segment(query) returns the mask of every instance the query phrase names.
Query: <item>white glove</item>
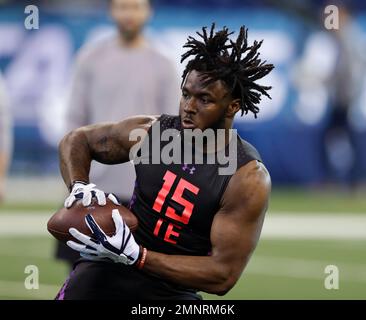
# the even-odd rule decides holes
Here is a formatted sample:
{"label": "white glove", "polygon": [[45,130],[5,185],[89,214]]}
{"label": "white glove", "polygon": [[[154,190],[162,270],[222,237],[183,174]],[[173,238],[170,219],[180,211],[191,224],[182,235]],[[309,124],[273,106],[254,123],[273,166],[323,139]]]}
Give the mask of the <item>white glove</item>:
{"label": "white glove", "polygon": [[117,209],[112,210],[112,216],[116,229],[115,235],[111,237],[107,236],[89,213],[85,218],[86,223],[93,234],[93,239],[74,228],[69,228],[69,234],[84,244],[79,244],[73,241],[68,241],[67,245],[71,248],[79,252],[81,256],[89,260],[99,261],[107,258],[117,263],[121,263],[127,265],[132,265],[138,260],[140,253],[140,247],[136,242],[129,228],[123,220]]}
{"label": "white glove", "polygon": [[[102,191],[96,188],[96,184],[85,184],[81,182],[77,182],[79,183],[75,183],[69,196],[65,199],[64,206],[69,209],[77,200],[82,199],[83,206],[90,206],[93,196],[97,199],[97,203],[102,206],[106,205],[106,194]],[[117,205],[121,205],[117,198],[114,194],[111,193],[107,195],[107,198]]]}

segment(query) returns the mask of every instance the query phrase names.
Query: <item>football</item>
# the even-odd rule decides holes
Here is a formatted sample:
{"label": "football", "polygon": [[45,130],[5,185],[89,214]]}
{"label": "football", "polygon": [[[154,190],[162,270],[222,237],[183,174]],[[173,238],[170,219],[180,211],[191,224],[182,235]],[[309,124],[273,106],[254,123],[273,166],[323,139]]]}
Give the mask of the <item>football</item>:
{"label": "football", "polygon": [[79,199],[70,209],[68,209],[63,207],[56,212],[48,221],[47,226],[48,231],[58,240],[65,243],[69,240],[78,241],[68,233],[69,228],[74,227],[79,231],[91,237],[92,234],[84,219],[87,214],[91,214],[97,223],[108,236],[113,236],[115,232],[115,226],[112,217],[112,210],[117,209],[132,233],[138,228],[138,220],[134,214],[130,210],[123,206],[119,206],[107,199],[107,203],[104,207],[97,204],[96,200],[94,200],[89,207],[84,207]]}

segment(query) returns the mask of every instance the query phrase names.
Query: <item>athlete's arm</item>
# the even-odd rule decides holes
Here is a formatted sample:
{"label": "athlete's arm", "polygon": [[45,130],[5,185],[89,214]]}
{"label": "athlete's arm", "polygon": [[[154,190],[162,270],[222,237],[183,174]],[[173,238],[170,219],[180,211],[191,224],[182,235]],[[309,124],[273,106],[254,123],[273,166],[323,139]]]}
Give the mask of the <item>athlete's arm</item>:
{"label": "athlete's arm", "polygon": [[145,264],[144,270],[184,286],[211,293],[222,295],[226,293],[235,285],[255,248],[260,235],[269,198],[271,186],[270,176],[264,165],[256,161],[252,161],[238,170],[231,179],[221,201],[221,207],[215,216],[211,230],[212,256],[191,256],[169,255],[148,251]]}
{"label": "athlete's arm", "polygon": [[77,180],[87,182],[89,182],[89,174],[91,161],[94,160],[106,164],[114,164],[123,163],[129,161],[129,154],[131,147],[139,141],[130,141],[129,136],[131,131],[135,129],[142,129],[147,132],[153,122],[157,120],[157,116],[135,116],[116,123],[109,123],[85,126],[72,131],[63,138],[59,145],[60,170],[65,184],[69,187],[72,182]]}

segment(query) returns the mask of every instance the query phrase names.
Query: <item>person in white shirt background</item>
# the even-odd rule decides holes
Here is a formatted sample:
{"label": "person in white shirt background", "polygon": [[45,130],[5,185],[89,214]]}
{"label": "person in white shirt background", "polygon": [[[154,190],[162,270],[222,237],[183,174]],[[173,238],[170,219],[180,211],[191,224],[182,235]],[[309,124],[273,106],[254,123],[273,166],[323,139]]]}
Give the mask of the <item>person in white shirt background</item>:
{"label": "person in white shirt background", "polygon": [[[87,44],[78,52],[74,69],[70,95],[64,119],[65,128],[67,132],[82,126],[103,122],[115,122],[130,116],[141,114],[174,114],[179,101],[180,91],[179,76],[174,63],[157,51],[144,35],[144,27],[149,20],[152,14],[151,0],[110,0],[110,13],[116,25],[117,33],[106,38]],[[135,176],[133,165],[129,163],[120,165],[108,166],[93,162],[91,170],[91,180],[107,192],[116,194],[124,205],[128,203],[133,191]],[[56,254],[58,258],[65,259],[71,263],[78,258],[76,254],[60,243]]]}

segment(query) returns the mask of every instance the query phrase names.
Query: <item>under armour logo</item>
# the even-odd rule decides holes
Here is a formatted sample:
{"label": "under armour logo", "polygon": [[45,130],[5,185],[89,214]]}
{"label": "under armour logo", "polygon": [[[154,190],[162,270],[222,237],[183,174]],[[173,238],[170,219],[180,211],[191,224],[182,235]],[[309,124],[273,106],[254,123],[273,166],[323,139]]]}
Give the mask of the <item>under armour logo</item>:
{"label": "under armour logo", "polygon": [[189,174],[193,174],[196,169],[192,164],[192,168],[191,166],[190,168],[188,164],[184,164],[182,168],[183,171],[189,170]]}

